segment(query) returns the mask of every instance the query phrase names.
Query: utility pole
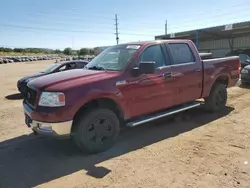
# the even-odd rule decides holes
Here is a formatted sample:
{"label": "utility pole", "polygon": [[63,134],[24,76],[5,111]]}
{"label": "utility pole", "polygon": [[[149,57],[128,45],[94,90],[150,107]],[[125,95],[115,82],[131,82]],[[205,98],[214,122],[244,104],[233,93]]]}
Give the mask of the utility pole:
{"label": "utility pole", "polygon": [[167,32],[167,21],[166,19],[165,26],[165,35],[169,34]]}
{"label": "utility pole", "polygon": [[115,31],[116,40],[117,46],[119,43],[119,39],[118,26],[118,18],[116,13],[115,16],[115,29],[116,33]]}

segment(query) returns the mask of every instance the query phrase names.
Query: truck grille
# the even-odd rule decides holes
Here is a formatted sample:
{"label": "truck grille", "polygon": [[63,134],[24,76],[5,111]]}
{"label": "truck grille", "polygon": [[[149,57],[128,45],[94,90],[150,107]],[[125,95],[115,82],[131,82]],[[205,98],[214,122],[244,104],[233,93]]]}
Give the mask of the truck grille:
{"label": "truck grille", "polygon": [[33,106],[34,106],[36,100],[37,92],[34,90],[28,87],[26,87],[26,90],[24,94],[25,101]]}

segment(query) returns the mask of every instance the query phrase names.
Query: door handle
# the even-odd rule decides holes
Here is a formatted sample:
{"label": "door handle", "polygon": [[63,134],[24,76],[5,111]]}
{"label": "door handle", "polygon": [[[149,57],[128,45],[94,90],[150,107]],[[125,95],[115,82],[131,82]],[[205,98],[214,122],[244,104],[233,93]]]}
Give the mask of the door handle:
{"label": "door handle", "polygon": [[201,72],[201,69],[196,69],[195,72]]}

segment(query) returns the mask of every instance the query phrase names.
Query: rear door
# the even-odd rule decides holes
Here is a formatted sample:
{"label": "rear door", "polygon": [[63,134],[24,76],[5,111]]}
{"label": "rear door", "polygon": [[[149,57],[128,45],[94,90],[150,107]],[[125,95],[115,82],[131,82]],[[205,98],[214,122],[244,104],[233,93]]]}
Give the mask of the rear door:
{"label": "rear door", "polygon": [[202,69],[202,65],[200,61],[197,56],[195,56],[188,43],[168,43],[166,46],[170,53],[172,58],[172,71],[174,82],[174,92],[173,90],[174,100],[176,105],[184,103],[193,101],[201,97],[202,87],[202,78],[203,80],[202,73],[203,75]]}
{"label": "rear door", "polygon": [[164,46],[157,44],[158,45],[153,45],[146,48],[142,53],[139,58],[137,66],[138,66],[139,62],[146,61],[151,61],[155,62],[156,66],[156,70],[155,74],[148,75],[144,74],[137,77],[132,77],[128,80],[129,84],[129,88],[127,92],[132,92],[130,101],[131,111],[131,116],[137,116],[154,112],[172,106],[173,101],[172,88],[172,81],[168,74],[171,75],[171,70],[170,61],[164,52]]}

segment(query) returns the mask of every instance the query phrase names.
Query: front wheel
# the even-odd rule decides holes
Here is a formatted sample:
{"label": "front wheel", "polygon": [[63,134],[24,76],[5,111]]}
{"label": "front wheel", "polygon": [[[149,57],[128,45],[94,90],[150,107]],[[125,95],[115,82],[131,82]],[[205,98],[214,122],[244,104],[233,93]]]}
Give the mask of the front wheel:
{"label": "front wheel", "polygon": [[211,112],[217,112],[223,110],[225,108],[227,101],[227,90],[225,85],[221,83],[215,83],[215,84],[212,88],[210,94],[205,100],[205,109]]}
{"label": "front wheel", "polygon": [[72,135],[73,139],[77,146],[85,152],[90,153],[97,153],[105,151],[109,149],[113,146],[118,135],[120,130],[120,125],[119,120],[115,113],[111,110],[104,108],[99,108],[88,111],[83,112],[83,115],[76,120],[73,126]]}

